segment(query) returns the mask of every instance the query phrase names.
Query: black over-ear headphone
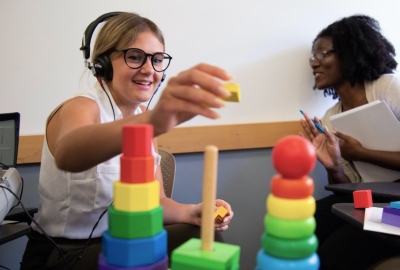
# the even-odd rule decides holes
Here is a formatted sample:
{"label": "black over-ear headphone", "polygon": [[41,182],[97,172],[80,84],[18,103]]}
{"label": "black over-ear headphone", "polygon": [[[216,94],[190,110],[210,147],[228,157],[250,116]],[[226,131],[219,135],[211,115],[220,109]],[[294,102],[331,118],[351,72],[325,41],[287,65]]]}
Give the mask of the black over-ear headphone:
{"label": "black over-ear headphone", "polygon": [[96,78],[101,77],[108,81],[112,80],[113,75],[113,71],[110,59],[105,53],[101,54],[94,59],[92,66],[88,61],[90,54],[90,45],[92,36],[97,26],[102,22],[107,19],[118,15],[123,12],[111,12],[102,15],[95,20],[89,24],[84,33],[82,40],[82,44],[81,48],[80,48],[83,52],[85,67],[88,67]]}

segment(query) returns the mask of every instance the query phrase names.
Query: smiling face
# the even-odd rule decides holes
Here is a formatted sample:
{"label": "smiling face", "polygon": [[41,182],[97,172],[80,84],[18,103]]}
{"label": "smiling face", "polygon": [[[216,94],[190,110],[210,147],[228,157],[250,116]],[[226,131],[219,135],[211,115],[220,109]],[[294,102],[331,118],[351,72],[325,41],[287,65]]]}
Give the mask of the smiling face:
{"label": "smiling face", "polygon": [[[125,62],[123,53],[119,53],[119,56],[112,60],[113,74],[113,78],[109,85],[109,87],[114,99],[119,107],[123,110],[123,107],[135,109],[140,104],[149,100],[160,83],[163,73],[154,71],[149,56],[142,68],[136,69],[132,69],[127,66]],[[139,34],[135,39],[128,47],[122,49],[133,48],[139,48],[148,54],[152,54],[164,51],[164,46],[152,31],[146,31]]]}
{"label": "smiling face", "polygon": [[[326,54],[324,59],[320,60],[315,58],[310,64],[313,71],[314,78],[316,83],[316,89],[324,89],[329,88],[338,89],[345,81],[344,77],[341,71],[340,63],[335,52]],[[323,37],[317,39],[313,45],[312,50],[315,56],[317,53],[334,50],[331,38],[329,37]]]}

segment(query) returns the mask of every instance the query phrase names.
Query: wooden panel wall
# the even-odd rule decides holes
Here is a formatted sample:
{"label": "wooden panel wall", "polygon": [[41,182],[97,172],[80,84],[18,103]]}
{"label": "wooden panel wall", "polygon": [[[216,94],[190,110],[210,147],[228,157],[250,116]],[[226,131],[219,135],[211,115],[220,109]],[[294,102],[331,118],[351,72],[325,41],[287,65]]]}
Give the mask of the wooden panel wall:
{"label": "wooden panel wall", "polygon": [[[212,144],[218,147],[220,151],[229,150],[264,148],[273,147],[278,140],[287,135],[298,134],[302,129],[299,121],[290,121],[286,122],[257,123],[213,126],[182,127],[174,129],[170,132],[159,137],[158,141],[160,149],[166,150],[174,154],[187,153],[202,152],[206,145]],[[35,163],[39,163],[41,159],[41,154],[44,136],[42,135],[28,135],[24,136],[20,136],[18,158],[18,164]]]}

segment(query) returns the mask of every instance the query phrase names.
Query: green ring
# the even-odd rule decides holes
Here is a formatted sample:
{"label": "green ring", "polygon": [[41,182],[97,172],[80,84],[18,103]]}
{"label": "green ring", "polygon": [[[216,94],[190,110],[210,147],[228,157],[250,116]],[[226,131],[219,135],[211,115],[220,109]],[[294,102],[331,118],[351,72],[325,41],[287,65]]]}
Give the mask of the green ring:
{"label": "green ring", "polygon": [[291,239],[289,240],[275,237],[265,232],[262,237],[262,244],[263,250],[267,253],[271,255],[279,258],[290,259],[298,259],[305,258],[316,252],[318,245],[318,239],[314,234],[309,237],[295,240]]}
{"label": "green ring", "polygon": [[304,238],[308,237],[314,233],[316,226],[316,222],[314,217],[312,216],[306,219],[292,220],[283,219],[275,217],[269,214],[266,214],[264,220],[264,227],[266,232],[271,235],[277,237],[287,239],[295,239]]}

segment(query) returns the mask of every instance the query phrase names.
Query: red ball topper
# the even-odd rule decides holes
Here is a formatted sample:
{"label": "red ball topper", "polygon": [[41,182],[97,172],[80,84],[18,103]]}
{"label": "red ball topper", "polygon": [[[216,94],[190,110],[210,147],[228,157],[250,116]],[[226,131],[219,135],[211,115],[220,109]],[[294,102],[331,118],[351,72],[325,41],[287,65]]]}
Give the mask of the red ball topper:
{"label": "red ball topper", "polygon": [[278,173],[282,175],[284,178],[297,179],[302,177],[306,175],[312,171],[315,165],[316,161],[316,152],[314,147],[310,141],[300,136],[293,135],[289,135],[279,140],[275,146],[272,152],[272,158],[273,164]]}

